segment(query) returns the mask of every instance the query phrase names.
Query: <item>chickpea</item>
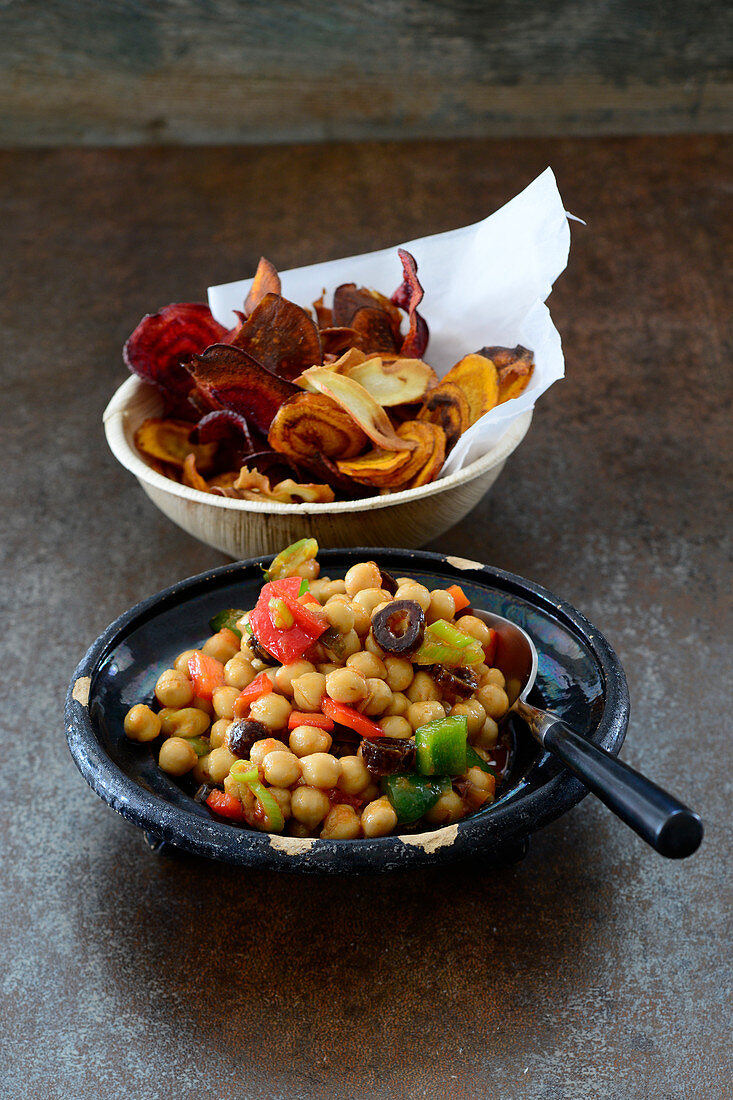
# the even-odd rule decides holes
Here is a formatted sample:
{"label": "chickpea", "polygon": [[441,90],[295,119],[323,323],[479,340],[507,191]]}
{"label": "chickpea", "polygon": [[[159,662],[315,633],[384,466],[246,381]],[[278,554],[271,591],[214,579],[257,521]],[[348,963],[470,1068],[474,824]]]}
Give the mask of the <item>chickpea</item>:
{"label": "chickpea", "polygon": [[309,591],[321,604],[325,603],[324,595],[326,586],[330,583],[330,578],[326,577],[319,577],[319,578],[311,581],[309,585]]}
{"label": "chickpea", "polygon": [[351,605],[344,601],[335,599],[328,602],[324,608],[325,614],[330,626],[340,634],[345,635],[349,633],[354,627],[355,616]]}
{"label": "chickpea", "polygon": [[382,580],[381,572],[375,562],[371,561],[354,564],[345,575],[345,592],[352,598],[358,593],[366,589],[375,588],[380,588]]}
{"label": "chickpea", "polygon": [[304,660],[300,660],[282,666],[278,668],[275,674],[275,686],[280,693],[291,698],[293,697],[293,680],[308,673],[315,672],[315,667],[311,662]]}
{"label": "chickpea", "polygon": [[317,671],[327,677],[332,672],[342,667],[340,665],[330,662],[325,663],[319,663],[316,667]]}
{"label": "chickpea", "polygon": [[484,772],[479,766],[473,766],[467,772],[465,778],[468,782],[464,798],[471,809],[477,809],[493,798],[495,787],[495,779],[491,774]]}
{"label": "chickpea", "polygon": [[424,586],[414,581],[409,581],[399,586],[393,598],[395,600],[412,600],[420,606],[424,612],[428,611],[431,599],[431,595],[428,589]]}
{"label": "chickpea", "polygon": [[173,665],[173,668],[188,678],[190,678],[188,663],[189,658],[196,653],[196,649],[188,649],[179,654]]}
{"label": "chickpea", "polygon": [[320,574],[320,565],[316,559],[310,559],[298,565],[293,571],[291,575],[293,575],[310,580],[314,580],[318,578]]}
{"label": "chickpea", "polygon": [[499,668],[488,668],[486,672],[481,676],[479,681],[481,686],[487,683],[493,684],[505,690],[506,685],[506,680],[504,675]]}
{"label": "chickpea", "polygon": [[390,833],[397,823],[397,816],[387,797],[383,796],[369,803],[362,812],[361,825],[365,837],[375,837],[384,836]]}
{"label": "chickpea", "polygon": [[224,628],[209,638],[202,647],[202,651],[225,665],[234,655],[240,651],[240,639],[230,630]]}
{"label": "chickpea", "polygon": [[360,819],[353,807],[343,804],[338,804],[331,809],[324,820],[320,836],[324,839],[355,839],[360,835],[361,831]]}
{"label": "chickpea", "polygon": [[287,831],[288,835],[298,838],[306,838],[310,837],[311,831],[309,827],[291,817],[287,824]]}
{"label": "chickpea", "polygon": [[455,601],[453,596],[448,591],[437,589],[430,592],[430,602],[426,614],[427,623],[431,623],[441,619],[449,621],[452,620],[455,613]]}
{"label": "chickpea", "polygon": [[153,712],[149,706],[142,704],[136,704],[127,713],[124,720],[124,730],[127,737],[132,740],[142,743],[154,740],[161,733],[161,721],[159,715]]}
{"label": "chickpea", "polygon": [[486,718],[486,714],[482,706],[475,697],[456,704],[450,709],[450,714],[458,716],[463,715],[467,718],[467,730],[469,738],[477,736],[482,727]]}
{"label": "chickpea", "polygon": [[366,805],[367,804],[379,798],[381,793],[380,789],[377,783],[372,780],[366,788],[361,792],[360,796]]}
{"label": "chickpea", "polygon": [[249,685],[255,678],[256,674],[251,664],[240,651],[225,664],[225,685],[236,688],[240,691]]}
{"label": "chickpea", "polygon": [[168,708],[179,708],[188,706],[194,698],[194,690],[190,679],[175,669],[167,669],[160,674],[155,686],[155,695],[162,706]]}
{"label": "chickpea", "polygon": [[[389,715],[380,719],[380,725],[384,735],[388,737],[397,738],[411,738],[413,730],[409,720],[404,717],[396,715]],[[412,704],[412,706],[423,706],[426,704]]]}
{"label": "chickpea", "polygon": [[364,641],[364,649],[370,653],[382,659],[386,656],[385,652],[378,644],[375,639],[372,631],[370,630]]}
{"label": "chickpea", "polygon": [[326,675],[326,692],[334,701],[352,705],[367,698],[368,694],[367,681],[362,674],[349,667],[344,667]]}
{"label": "chickpea", "polygon": [[335,596],[346,594],[346,589],[345,582],[339,578],[328,582],[324,587],[319,598],[323,604]]}
{"label": "chickpea", "polygon": [[283,815],[283,818],[286,822],[291,816],[291,792],[286,789],[278,787],[271,787],[270,792],[277,802]]}
{"label": "chickpea", "polygon": [[257,672],[255,662],[257,659],[249,641],[249,634],[243,633],[240,649],[240,655],[251,664]]}
{"label": "chickpea", "polygon": [[330,810],[331,806],[330,800],[322,790],[309,786],[299,786],[291,793],[291,812],[294,819],[309,829],[315,829],[326,816]]}
{"label": "chickpea", "polygon": [[346,662],[347,667],[355,670],[360,673],[366,678],[378,678],[385,679],[387,674],[385,662],[375,655],[364,651],[350,655]]}
{"label": "chickpea", "polygon": [[201,711],[209,716],[213,716],[213,707],[211,701],[197,696],[192,701],[191,706]]}
{"label": "chickpea", "polygon": [[427,700],[413,703],[409,706],[406,717],[407,721],[410,725],[413,731],[428,723],[445,717],[445,709],[443,705],[436,700]]}
{"label": "chickpea", "polygon": [[472,742],[477,748],[488,749],[494,748],[498,742],[499,732],[498,725],[494,719],[487,717],[481,729],[477,735],[472,738]]}
{"label": "chickpea", "polygon": [[194,707],[189,707],[176,710],[166,708],[160,712],[159,716],[161,724],[161,729],[164,737],[194,738],[202,735],[209,728],[210,720],[208,715]]}
{"label": "chickpea", "polygon": [[313,754],[327,752],[332,746],[332,736],[326,731],[315,726],[301,725],[291,731],[289,739],[290,750],[297,756],[301,758]]}
{"label": "chickpea", "polygon": [[451,790],[440,796],[438,800],[431,809],[426,812],[425,819],[432,824],[440,826],[451,824],[463,817],[466,812],[466,808],[460,796],[455,791]]}
{"label": "chickpea", "polygon": [[268,754],[275,751],[288,751],[288,747],[281,741],[274,738],[266,738],[254,743],[249,754],[249,758],[252,763],[257,765],[261,765]]}
{"label": "chickpea", "polygon": [[504,716],[509,708],[509,704],[507,695],[505,691],[495,683],[488,683],[478,688],[475,694],[475,698],[480,702],[484,709],[487,716],[496,720]]}
{"label": "chickpea", "polygon": [[411,703],[431,701],[439,700],[441,694],[439,689],[427,672],[421,671],[415,675],[413,680],[406,692],[407,697]]}
{"label": "chickpea", "polygon": [[352,629],[348,634],[342,636],[342,654],[345,659],[355,654],[361,650],[361,644],[359,636],[356,630]]}
{"label": "chickpea", "polygon": [[354,755],[348,755],[340,758],[341,772],[337,784],[338,789],[347,794],[356,795],[365,790],[371,782],[371,776],[361,757]]}
{"label": "chickpea", "polygon": [[249,618],[250,612],[248,611],[241,616],[236,622],[235,625],[242,637],[240,642],[243,644],[247,635],[247,629],[249,626]]}
{"label": "chickpea", "polygon": [[375,677],[369,677],[366,682],[368,695],[365,701],[359,708],[361,712],[369,716],[378,716],[384,713],[392,698],[392,691],[383,679]]}
{"label": "chickpea", "polygon": [[174,776],[182,776],[191,770],[197,762],[197,754],[188,741],[179,737],[172,737],[163,742],[160,751],[158,761],[160,768],[167,773]]}
{"label": "chickpea", "polygon": [[251,704],[249,717],[261,722],[273,730],[280,730],[286,728],[292,707],[284,696],[274,693],[269,693],[262,696]]}
{"label": "chickpea", "polygon": [[298,757],[288,750],[276,750],[267,754],[262,761],[262,765],[265,779],[271,786],[287,788],[296,783],[301,774],[301,766]]}
{"label": "chickpea", "polygon": [[371,615],[365,608],[358,604],[352,602],[351,606],[354,616],[354,630],[360,638],[367,635],[370,629],[371,619]]}
{"label": "chickpea", "polygon": [[353,598],[353,604],[362,608],[371,616],[377,606],[391,600],[389,593],[379,587],[364,589],[358,592]]}
{"label": "chickpea", "polygon": [[386,656],[384,660],[384,664],[386,668],[386,681],[393,692],[403,692],[409,687],[413,680],[414,676],[414,670],[411,662],[404,658]]}
{"label": "chickpea", "polygon": [[227,744],[227,735],[229,727],[233,723],[228,719],[222,718],[214,722],[210,731],[210,744],[212,749],[220,747]]}
{"label": "chickpea", "polygon": [[401,716],[405,716],[410,705],[410,701],[404,693],[400,692],[394,692],[391,700],[384,713],[388,716],[396,715]]}
{"label": "chickpea", "polygon": [[300,763],[303,779],[308,786],[324,789],[330,789],[336,786],[341,773],[341,765],[339,760],[331,754],[323,752],[316,752],[301,758]]}
{"label": "chickpea", "polygon": [[458,629],[481,642],[482,646],[488,645],[492,637],[491,630],[484,621],[477,617],[469,614],[461,617],[457,624]]}
{"label": "chickpea", "polygon": [[221,783],[228,774],[231,767],[239,758],[234,755],[225,744],[216,748],[212,749],[208,756],[207,767],[208,772],[211,779],[215,784]]}
{"label": "chickpea", "polygon": [[240,693],[240,689],[234,686],[223,686],[215,689],[212,693],[212,705],[217,718],[222,718],[233,719],[234,715],[234,705]]}
{"label": "chickpea", "polygon": [[301,711],[310,712],[315,712],[320,710],[321,701],[326,693],[326,678],[323,674],[313,671],[293,678],[292,684],[295,708]]}

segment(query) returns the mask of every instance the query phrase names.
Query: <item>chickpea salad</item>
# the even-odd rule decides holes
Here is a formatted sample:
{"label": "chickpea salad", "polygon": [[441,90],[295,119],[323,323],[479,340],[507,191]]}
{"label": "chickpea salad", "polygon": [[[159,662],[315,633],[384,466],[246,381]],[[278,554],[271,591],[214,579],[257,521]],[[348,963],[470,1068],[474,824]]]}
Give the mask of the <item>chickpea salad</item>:
{"label": "chickpea salad", "polygon": [[185,783],[214,816],[238,826],[303,838],[352,839],[418,831],[451,824],[491,803],[508,769],[509,750],[498,724],[510,708],[503,674],[494,664],[497,636],[473,611],[460,585],[431,590],[411,577],[394,578],[373,561],[357,562],[341,580],[321,576],[315,539],[302,539],[278,554],[264,572],[263,585],[254,609],[223,609],[208,624],[213,634],[196,649],[186,649],[158,676],[152,703],[136,703],[124,717],[124,731],[131,742],[154,743],[160,769]]}

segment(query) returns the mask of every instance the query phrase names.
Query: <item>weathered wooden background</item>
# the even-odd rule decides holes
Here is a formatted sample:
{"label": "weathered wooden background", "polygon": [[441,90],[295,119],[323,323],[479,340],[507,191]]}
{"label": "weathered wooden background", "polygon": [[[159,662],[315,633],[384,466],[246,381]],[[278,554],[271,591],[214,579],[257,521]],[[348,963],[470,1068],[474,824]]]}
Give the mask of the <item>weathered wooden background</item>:
{"label": "weathered wooden background", "polygon": [[731,57],[733,4],[728,0],[416,0],[168,0],[7,0],[0,4],[0,145],[269,142],[343,139],[729,130],[733,116]]}

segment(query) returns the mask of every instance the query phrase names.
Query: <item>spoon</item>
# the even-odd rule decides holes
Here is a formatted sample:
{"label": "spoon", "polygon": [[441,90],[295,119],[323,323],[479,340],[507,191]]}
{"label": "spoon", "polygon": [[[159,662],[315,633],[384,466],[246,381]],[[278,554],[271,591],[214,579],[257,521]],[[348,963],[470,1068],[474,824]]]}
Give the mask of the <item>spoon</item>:
{"label": "spoon", "polygon": [[569,727],[556,714],[539,709],[526,701],[535,682],[538,669],[537,651],[532,640],[524,630],[506,618],[485,611],[472,609],[472,613],[497,632],[497,651],[494,663],[506,677],[506,692],[512,709],[529,727],[533,736],[540,746],[558,758],[615,814],[664,857],[680,859],[693,854],[700,845],[704,833],[701,817],[663,789]]}

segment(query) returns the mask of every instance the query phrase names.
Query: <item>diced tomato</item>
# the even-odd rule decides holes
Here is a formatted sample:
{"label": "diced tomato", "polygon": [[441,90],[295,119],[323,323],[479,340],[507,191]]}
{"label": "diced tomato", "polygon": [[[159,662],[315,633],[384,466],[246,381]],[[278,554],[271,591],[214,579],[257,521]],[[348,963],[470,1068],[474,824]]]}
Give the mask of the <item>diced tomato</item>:
{"label": "diced tomato", "polygon": [[252,703],[262,696],[273,691],[273,682],[265,672],[261,672],[246,688],[245,687],[235,701],[234,706],[234,716],[238,719],[246,716]]}
{"label": "diced tomato", "polygon": [[[313,643],[328,627],[328,622],[322,614],[317,615],[298,598],[301,578],[293,577],[268,583],[263,586],[255,609],[250,613],[249,622],[260,644],[270,653],[284,664],[300,659]],[[269,602],[274,597],[279,597],[286,605],[295,619],[294,626],[286,630],[276,628],[273,624],[269,609]]]}
{"label": "diced tomato", "polygon": [[372,722],[365,716],[358,711],[344,704],[334,701],[325,695],[321,704],[324,714],[335,722],[348,727],[366,738],[376,738],[384,736],[380,726]]}
{"label": "diced tomato", "polygon": [[465,608],[470,606],[470,602],[459,585],[455,584],[447,587],[445,590],[453,596],[455,607],[455,612],[459,612]]}
{"label": "diced tomato", "polygon": [[291,711],[288,721],[288,728],[292,730],[301,725],[309,725],[329,732],[334,729],[334,721],[330,718],[323,714],[299,712],[297,711]]}
{"label": "diced tomato", "polygon": [[224,685],[225,681],[225,674],[224,665],[219,661],[201,651],[196,651],[188,658],[188,670],[193,684],[195,696],[210,701],[214,690]]}
{"label": "diced tomato", "polygon": [[236,821],[245,821],[245,815],[244,807],[238,798],[223,791],[214,790],[207,797],[206,802],[210,809],[218,815]]}
{"label": "diced tomato", "polygon": [[488,666],[492,667],[496,656],[498,637],[497,633],[492,627],[490,630],[491,637],[484,647],[485,661]]}

